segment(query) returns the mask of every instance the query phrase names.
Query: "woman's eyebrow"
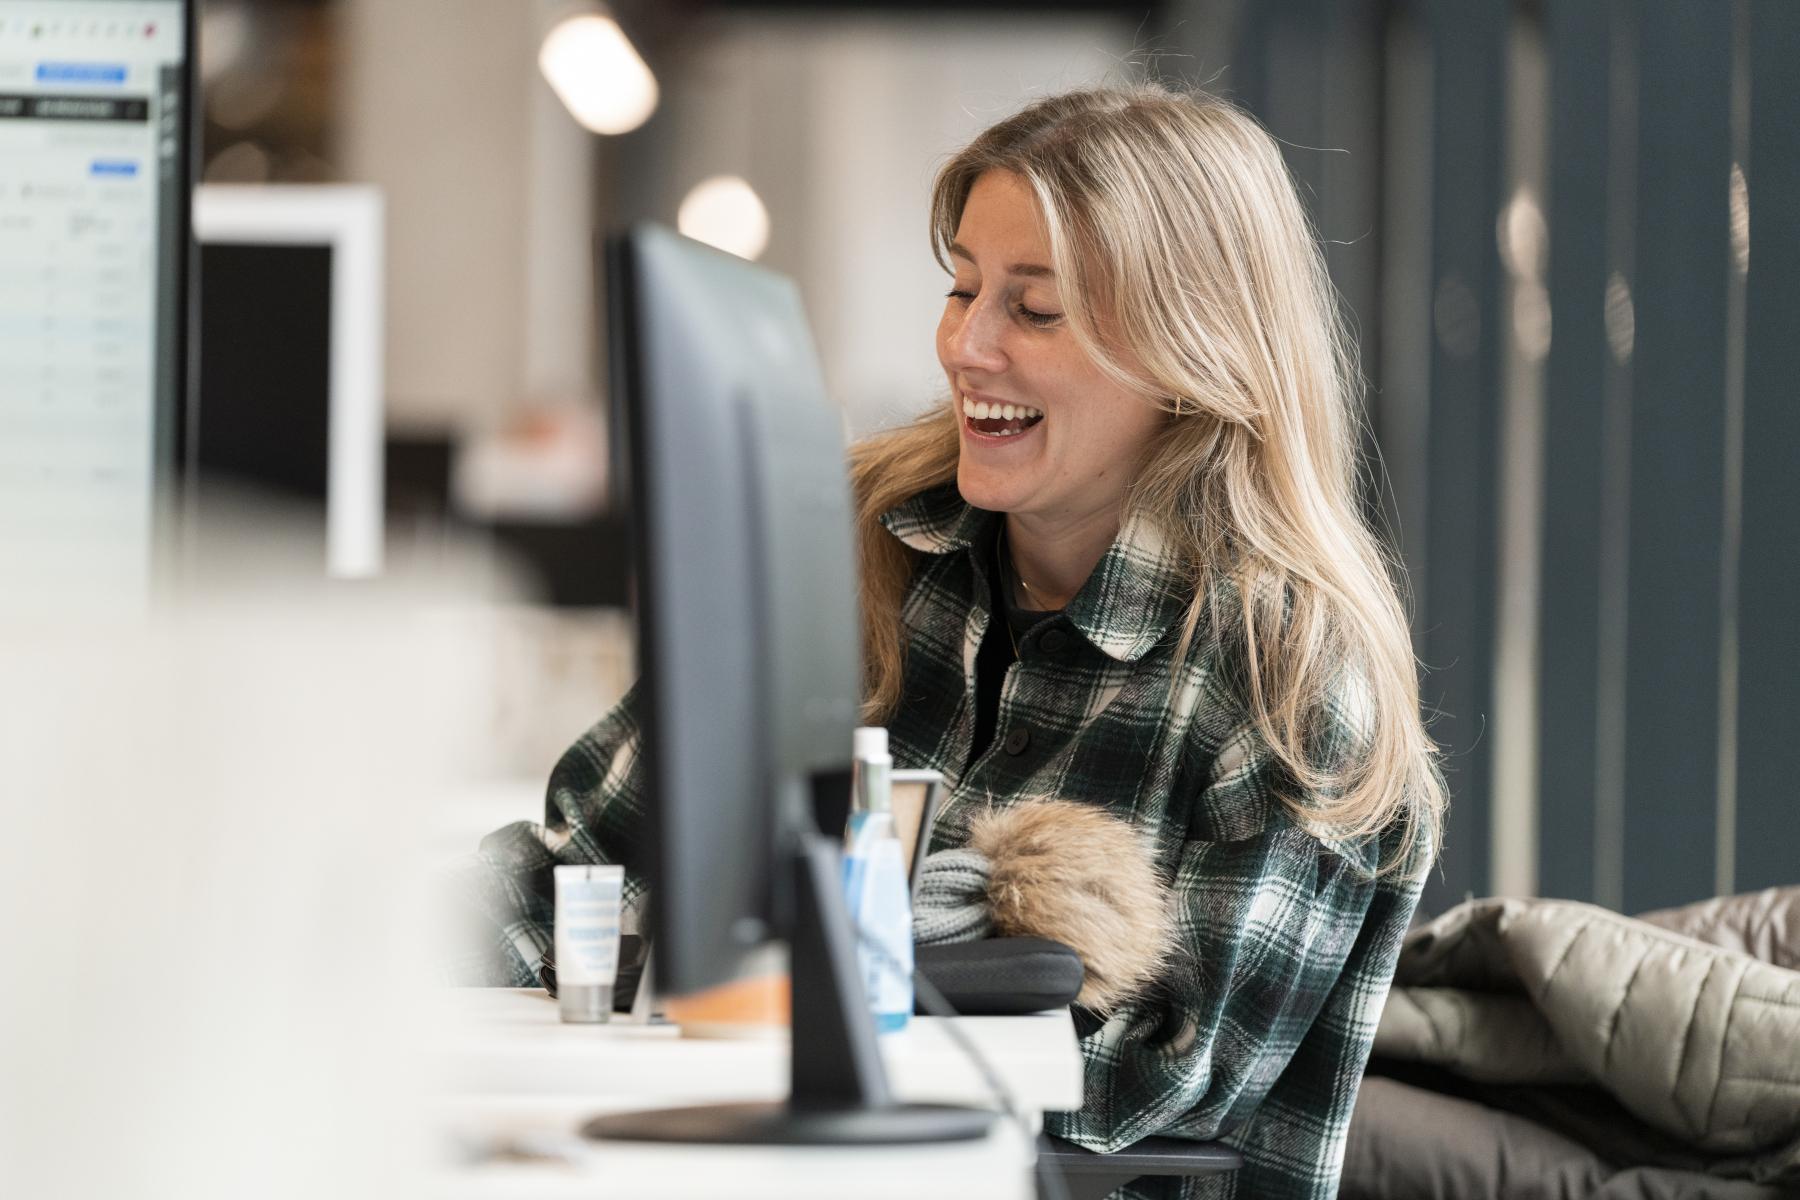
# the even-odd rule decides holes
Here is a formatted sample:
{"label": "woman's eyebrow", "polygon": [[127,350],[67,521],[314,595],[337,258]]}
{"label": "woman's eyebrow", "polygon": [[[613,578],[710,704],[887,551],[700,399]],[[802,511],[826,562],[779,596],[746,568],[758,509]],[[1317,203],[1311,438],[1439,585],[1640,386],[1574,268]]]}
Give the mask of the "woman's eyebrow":
{"label": "woman's eyebrow", "polygon": [[[1032,263],[1014,263],[1008,269],[1009,273],[1016,275],[1053,278],[1055,273],[1049,266]],[[952,241],[947,248],[950,255],[961,258],[973,264],[975,260],[973,255],[959,243]]]}

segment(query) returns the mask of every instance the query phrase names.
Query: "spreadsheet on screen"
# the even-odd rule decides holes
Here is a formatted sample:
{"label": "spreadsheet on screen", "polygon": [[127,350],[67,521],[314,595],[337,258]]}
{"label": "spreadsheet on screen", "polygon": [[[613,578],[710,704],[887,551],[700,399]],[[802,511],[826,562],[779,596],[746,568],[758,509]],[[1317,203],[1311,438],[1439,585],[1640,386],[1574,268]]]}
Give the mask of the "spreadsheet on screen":
{"label": "spreadsheet on screen", "polygon": [[52,585],[141,590],[149,573],[154,493],[168,448],[167,421],[182,393],[179,365],[187,203],[184,5],[174,0],[0,0],[0,595]]}

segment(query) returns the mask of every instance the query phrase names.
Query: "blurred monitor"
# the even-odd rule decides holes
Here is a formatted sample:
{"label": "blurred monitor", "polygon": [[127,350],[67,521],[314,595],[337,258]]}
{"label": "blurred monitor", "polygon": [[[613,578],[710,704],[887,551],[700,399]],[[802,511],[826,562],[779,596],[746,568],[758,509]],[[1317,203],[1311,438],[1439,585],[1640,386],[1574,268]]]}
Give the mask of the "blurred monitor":
{"label": "blurred monitor", "polygon": [[173,474],[175,418],[185,399],[193,129],[191,55],[195,6],[185,0],[0,0],[0,596],[147,597],[159,490]]}
{"label": "blurred monitor", "polygon": [[793,1040],[789,1099],[782,1103],[715,1106],[602,1116],[583,1127],[588,1136],[637,1140],[769,1143],[908,1142],[982,1136],[992,1113],[891,1102],[844,906],[837,838],[819,833],[812,789],[823,779],[845,788],[861,681],[854,543],[842,420],[826,393],[797,289],[790,279],[657,226],[645,224],[608,242],[606,268],[611,360],[628,444],[638,611],[643,773],[646,782],[648,919],[658,989],[682,994],[733,980],[754,950],[774,938],[789,944]]}
{"label": "blurred monitor", "polygon": [[199,399],[185,440],[188,464],[197,482],[194,516],[203,557],[216,505],[247,493],[309,510],[318,570],[335,579],[378,575],[383,560],[383,207],[377,188],[348,185],[206,185],[195,194],[194,228],[201,247]]}

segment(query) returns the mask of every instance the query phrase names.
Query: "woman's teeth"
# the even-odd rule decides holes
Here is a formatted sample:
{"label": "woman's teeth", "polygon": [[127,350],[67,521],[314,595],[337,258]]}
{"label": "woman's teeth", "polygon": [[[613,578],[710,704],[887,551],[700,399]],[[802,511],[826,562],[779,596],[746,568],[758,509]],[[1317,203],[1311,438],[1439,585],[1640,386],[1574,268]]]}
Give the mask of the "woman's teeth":
{"label": "woman's teeth", "polygon": [[970,421],[995,422],[997,427],[985,428],[980,432],[998,436],[1010,436],[1019,434],[1031,425],[1042,419],[1044,413],[1032,406],[971,401],[965,397],[961,399],[961,412]]}
{"label": "woman's teeth", "polygon": [[992,404],[980,401],[970,401],[965,397],[962,402],[963,413],[972,419],[1002,419],[1011,420],[1017,418],[1034,419],[1043,417],[1042,412],[1034,407],[1008,404]]}

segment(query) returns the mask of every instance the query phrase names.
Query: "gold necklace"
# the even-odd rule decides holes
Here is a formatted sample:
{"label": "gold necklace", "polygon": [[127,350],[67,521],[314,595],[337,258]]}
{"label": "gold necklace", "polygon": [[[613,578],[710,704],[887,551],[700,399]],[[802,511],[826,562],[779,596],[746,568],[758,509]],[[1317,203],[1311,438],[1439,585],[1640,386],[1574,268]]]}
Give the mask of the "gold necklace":
{"label": "gold necklace", "polygon": [[[1025,590],[1028,596],[1035,601],[1036,594],[1022,577],[1018,575],[1015,562],[1013,561],[1003,519],[1002,528],[1000,532],[1001,547],[1004,552],[1003,563],[1010,568],[1011,575]],[[1021,656],[1009,613],[1003,611],[996,614],[1005,625],[1014,654],[1015,660],[1019,660]],[[1003,610],[1010,606],[1002,605]]]}
{"label": "gold necklace", "polygon": [[1005,561],[1010,565],[1012,577],[1024,588],[1028,598],[1039,605],[1034,611],[1047,611],[1038,600],[1036,592],[1026,580],[1017,572],[1016,563],[1011,554],[1009,540],[1003,523],[1001,531],[1001,537],[1006,557]]}

